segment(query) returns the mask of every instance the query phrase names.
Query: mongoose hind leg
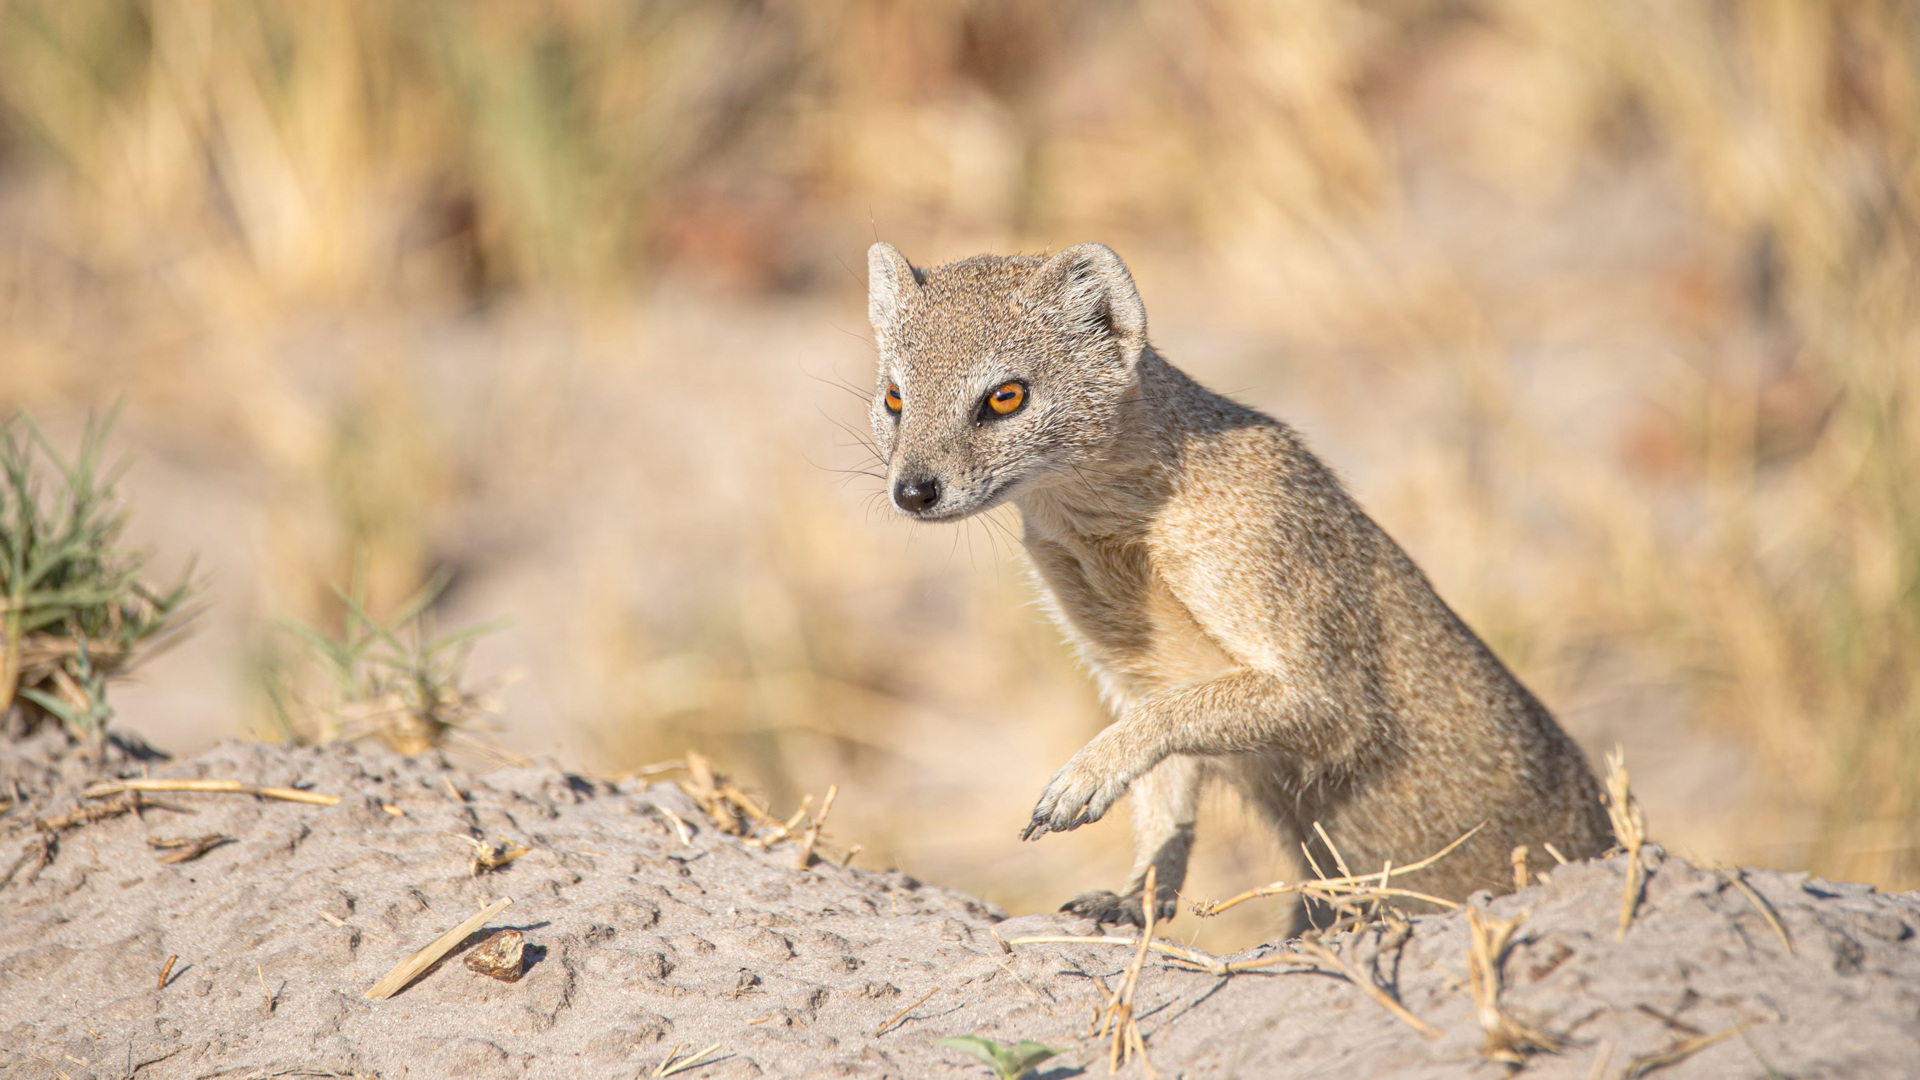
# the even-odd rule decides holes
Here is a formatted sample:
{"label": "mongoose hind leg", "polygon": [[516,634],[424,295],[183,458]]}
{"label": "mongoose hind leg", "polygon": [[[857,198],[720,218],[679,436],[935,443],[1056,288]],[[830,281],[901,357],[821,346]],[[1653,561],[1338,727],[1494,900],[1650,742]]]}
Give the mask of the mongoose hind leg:
{"label": "mongoose hind leg", "polygon": [[1204,770],[1199,758],[1177,755],[1168,758],[1134,782],[1128,794],[1135,838],[1136,862],[1123,893],[1101,890],[1084,893],[1065,903],[1060,910],[1092,919],[1097,923],[1145,925],[1143,898],[1147,870],[1154,868],[1156,881],[1156,921],[1171,919],[1177,912],[1179,892],[1183,885],[1194,840],[1194,822]]}

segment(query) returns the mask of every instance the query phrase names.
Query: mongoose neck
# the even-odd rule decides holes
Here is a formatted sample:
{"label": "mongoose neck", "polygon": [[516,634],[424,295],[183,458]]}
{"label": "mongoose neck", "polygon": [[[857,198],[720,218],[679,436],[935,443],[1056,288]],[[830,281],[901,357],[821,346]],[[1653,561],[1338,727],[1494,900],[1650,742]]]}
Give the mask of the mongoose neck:
{"label": "mongoose neck", "polygon": [[1044,534],[1117,535],[1140,530],[1164,500],[1174,483],[1178,437],[1168,422],[1187,411],[1178,405],[1178,399],[1208,393],[1162,358],[1148,344],[1136,361],[1134,384],[1121,399],[1101,437],[1080,450],[1068,468],[1061,470],[1049,483],[1037,485],[1014,498],[1028,529]]}

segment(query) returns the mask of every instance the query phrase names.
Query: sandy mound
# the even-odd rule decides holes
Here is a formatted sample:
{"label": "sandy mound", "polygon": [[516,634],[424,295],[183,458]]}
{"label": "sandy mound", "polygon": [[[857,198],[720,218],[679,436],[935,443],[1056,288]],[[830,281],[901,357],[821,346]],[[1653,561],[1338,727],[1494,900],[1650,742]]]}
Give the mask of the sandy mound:
{"label": "sandy mound", "polygon": [[[154,808],[70,829],[44,867],[25,819],[66,813],[94,772],[50,736],[0,748],[0,792],[17,781],[29,804],[6,814],[0,896],[0,1075],[7,1078],[353,1076],[651,1077],[674,1049],[719,1048],[680,1076],[984,1076],[984,1067],[933,1039],[962,1033],[1069,1047],[1040,1077],[1105,1074],[1105,1043],[1083,1037],[1101,991],[1131,961],[1131,949],[1093,945],[1018,945],[1006,956],[992,934],[1087,933],[1087,924],[1054,914],[1007,919],[979,901],[896,874],[795,865],[790,844],[761,852],[710,828],[676,787],[590,780],[547,765],[469,777],[435,756],[229,744],[185,763],[152,762],[154,776],[232,778],[343,795],[332,807],[203,793],[160,796],[194,815]],[[1503,1004],[1517,1019],[1569,1042],[1565,1053],[1533,1057],[1530,1074],[1585,1078],[1602,1054],[1617,1078],[1642,1056],[1728,1032],[1660,1076],[1901,1076],[1920,1060],[1920,898],[1754,870],[1745,878],[1778,913],[1798,951],[1791,955],[1755,905],[1724,876],[1668,858],[1651,876],[1642,910],[1623,944],[1612,940],[1623,869],[1621,860],[1560,868],[1550,884],[1486,905],[1499,916],[1530,912],[1505,966]],[[1467,920],[1460,914],[1419,919],[1399,946],[1378,928],[1332,941],[1348,964],[1391,990],[1442,1037],[1425,1039],[1337,975],[1285,969],[1220,978],[1149,960],[1136,1001],[1151,1060],[1163,1076],[1502,1076],[1505,1067],[1484,1062],[1467,980]],[[457,953],[387,1002],[360,996],[392,966],[498,897],[515,901],[486,928],[518,927],[527,939],[528,972],[511,984],[468,971]],[[472,877],[468,837],[509,838],[533,849],[506,867]],[[231,836],[195,860],[165,865],[150,838]],[[693,823],[692,844],[682,844],[660,806]],[[120,748],[108,768],[134,775],[142,763]]]}

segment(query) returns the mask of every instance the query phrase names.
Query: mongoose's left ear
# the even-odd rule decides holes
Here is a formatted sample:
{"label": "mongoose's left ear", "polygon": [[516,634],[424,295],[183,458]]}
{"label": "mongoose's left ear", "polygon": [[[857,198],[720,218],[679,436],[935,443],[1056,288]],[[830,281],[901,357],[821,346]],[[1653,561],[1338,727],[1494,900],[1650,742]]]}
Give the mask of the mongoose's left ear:
{"label": "mongoose's left ear", "polygon": [[875,242],[869,249],[869,318],[876,331],[883,331],[894,323],[897,313],[908,297],[919,289],[919,278],[904,256],[893,246],[884,242]]}
{"label": "mongoose's left ear", "polygon": [[1129,272],[1119,256],[1103,243],[1083,243],[1057,253],[1043,264],[1026,287],[1026,296],[1035,303],[1051,306],[1063,314],[1071,327],[1084,332],[1109,334],[1135,350],[1146,343],[1146,311]]}

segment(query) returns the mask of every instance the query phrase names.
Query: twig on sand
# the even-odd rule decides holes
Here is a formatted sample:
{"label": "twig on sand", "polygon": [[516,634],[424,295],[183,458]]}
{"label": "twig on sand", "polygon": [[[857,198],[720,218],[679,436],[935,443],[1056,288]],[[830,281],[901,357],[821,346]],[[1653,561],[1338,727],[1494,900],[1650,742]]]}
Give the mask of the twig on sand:
{"label": "twig on sand", "polygon": [[1482,1054],[1491,1060],[1514,1066],[1524,1066],[1527,1055],[1539,1052],[1557,1052],[1563,1048],[1560,1040],[1522,1024],[1499,1006],[1498,997],[1503,985],[1502,968],[1514,932],[1528,915],[1524,911],[1512,919],[1499,919],[1470,906],[1467,913],[1470,934],[1469,955],[1470,991],[1484,1035]]}
{"label": "twig on sand", "polygon": [[1745,1024],[1738,1024],[1733,1027],[1717,1032],[1687,1039],[1661,1050],[1633,1058],[1620,1080],[1638,1080],[1658,1070],[1680,1062],[1707,1048],[1744,1031]]}
{"label": "twig on sand", "polygon": [[452,929],[392,969],[364,994],[367,1000],[383,1000],[397,993],[494,916],[513,902],[511,897],[502,897]]}
{"label": "twig on sand", "polygon": [[1609,1041],[1603,1041],[1589,1070],[1587,1080],[1601,1080],[1610,1061],[1614,1045]]}
{"label": "twig on sand", "polygon": [[149,837],[146,842],[153,849],[171,852],[160,857],[158,861],[163,864],[179,864],[195,860],[215,848],[225,844],[235,842],[233,837],[219,834],[209,834],[204,836],[171,838]]}
{"label": "twig on sand", "polygon": [[[1222,976],[1289,963],[1312,966],[1313,961],[1295,952],[1281,952],[1257,959],[1226,961],[1198,949],[1184,947],[1160,940],[1147,942],[1147,948],[1205,973]],[[1051,935],[1027,935],[1004,940],[1008,946],[1027,944],[1091,944],[1140,947],[1140,939],[1131,937]]]}
{"label": "twig on sand", "polygon": [[721,1048],[722,1044],[716,1043],[684,1058],[679,1057],[683,1044],[677,1044],[675,1048],[649,1076],[657,1078],[671,1076],[699,1065],[710,1055]]}
{"label": "twig on sand", "polygon": [[168,957],[158,978],[156,989],[164,989],[174,966],[179,957],[176,953]]}
{"label": "twig on sand", "polygon": [[1731,884],[1737,888],[1760,913],[1785,946],[1790,954],[1797,955],[1797,950],[1787,931],[1770,904],[1744,879],[1744,868],[1721,868],[1720,872],[1726,875]]}
{"label": "twig on sand", "polygon": [[[1003,957],[997,957],[996,960],[1009,976],[1013,978],[1037,1005],[1050,1016],[1056,1015],[1053,1009],[1042,1000],[1032,986],[1015,971],[1010,963]],[[1005,947],[1003,942],[1003,951],[1008,951]]]}
{"label": "twig on sand", "polygon": [[878,1038],[893,1028],[910,1013],[928,1000],[937,993],[940,987],[936,986],[929,990],[918,999],[892,1016],[874,1031],[873,1037]]}
{"label": "twig on sand", "polygon": [[82,794],[87,799],[99,799],[123,792],[187,792],[248,794],[258,797],[325,806],[332,806],[342,801],[340,796],[290,788],[255,785],[235,780],[209,780],[130,778],[103,782],[89,787]]}
{"label": "twig on sand", "polygon": [[655,802],[649,804],[670,823],[682,845],[691,846],[692,840],[690,827],[687,822],[671,809],[659,803]]}
{"label": "twig on sand", "polygon": [[1627,866],[1616,940],[1623,940],[1638,904],[1643,880],[1643,874],[1640,855],[1646,836],[1644,816],[1631,790],[1622,748],[1618,746],[1606,756],[1608,771],[1605,780],[1605,804],[1615,836],[1627,856]]}
{"label": "twig on sand", "polygon": [[1442,1033],[1415,1016],[1397,1001],[1326,946],[1317,941],[1303,939],[1296,946],[1301,954],[1332,965],[1354,985],[1398,1019],[1429,1039],[1439,1039]]}

